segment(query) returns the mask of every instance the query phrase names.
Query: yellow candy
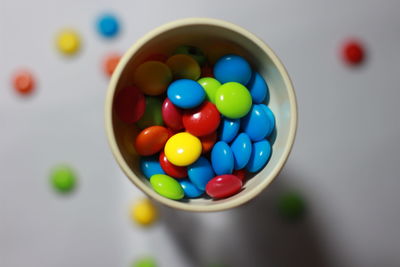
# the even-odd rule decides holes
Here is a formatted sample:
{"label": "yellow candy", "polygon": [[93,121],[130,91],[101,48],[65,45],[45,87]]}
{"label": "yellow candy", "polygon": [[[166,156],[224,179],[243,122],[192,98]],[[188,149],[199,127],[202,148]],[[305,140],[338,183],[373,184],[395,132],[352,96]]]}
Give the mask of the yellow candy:
{"label": "yellow candy", "polygon": [[139,201],[132,206],[131,213],[131,218],[137,223],[144,226],[148,226],[152,224],[156,220],[157,216],[157,212],[156,208],[150,200],[145,198]]}
{"label": "yellow candy", "polygon": [[63,53],[67,55],[72,55],[76,53],[80,48],[80,38],[78,34],[75,31],[71,30],[64,30],[59,33],[57,37],[56,42],[57,47],[61,53]]}
{"label": "yellow candy", "polygon": [[168,59],[166,63],[169,67],[171,70],[174,77],[178,79],[189,79],[196,80],[200,77],[201,71],[200,67],[196,60],[194,60],[191,56],[182,54],[178,54],[173,56],[172,56]]}
{"label": "yellow candy", "polygon": [[139,66],[136,70],[134,74],[133,81],[136,86],[146,95],[156,96],[161,94],[165,91],[172,80],[172,75],[171,71],[168,66],[161,62],[157,61],[147,61]]}
{"label": "yellow candy", "polygon": [[174,135],[168,139],[164,149],[165,154],[169,162],[177,166],[185,166],[189,165],[193,163],[198,159],[201,154],[202,150],[202,146],[200,140],[196,137],[191,134],[186,132],[182,132]]}

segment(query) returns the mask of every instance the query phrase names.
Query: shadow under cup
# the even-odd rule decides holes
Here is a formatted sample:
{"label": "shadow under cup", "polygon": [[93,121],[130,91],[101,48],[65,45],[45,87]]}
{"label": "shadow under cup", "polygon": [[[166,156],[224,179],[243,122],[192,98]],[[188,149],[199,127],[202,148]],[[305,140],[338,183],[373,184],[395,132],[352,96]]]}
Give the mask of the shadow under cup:
{"label": "shadow under cup", "polygon": [[[243,204],[257,195],[277,176],[287,159],[294,141],[297,124],[297,109],[295,95],[290,79],[284,67],[271,49],[262,41],[248,31],[233,24],[219,20],[204,18],[192,18],[180,20],[166,24],[150,32],[136,42],[123,56],[112,77],[109,85],[106,102],[105,115],[107,136],[114,156],[124,172],[132,182],[146,194],[157,201],[174,208],[192,211],[215,211],[228,209]],[[133,149],[133,141],[139,130],[134,126],[125,124],[116,117],[113,110],[113,100],[117,92],[127,86],[132,85],[134,70],[149,57],[155,54],[171,55],[174,50],[180,45],[192,45],[200,48],[208,57],[211,62],[216,60],[220,56],[231,53],[239,54],[247,59],[254,70],[259,72],[268,83],[270,96],[268,104],[276,117],[276,130],[272,145],[272,154],[268,164],[260,171],[248,179],[240,193],[225,199],[217,200],[202,198],[183,201],[177,201],[165,198],[157,194],[152,188],[148,180],[142,175],[139,165],[139,157]]]}

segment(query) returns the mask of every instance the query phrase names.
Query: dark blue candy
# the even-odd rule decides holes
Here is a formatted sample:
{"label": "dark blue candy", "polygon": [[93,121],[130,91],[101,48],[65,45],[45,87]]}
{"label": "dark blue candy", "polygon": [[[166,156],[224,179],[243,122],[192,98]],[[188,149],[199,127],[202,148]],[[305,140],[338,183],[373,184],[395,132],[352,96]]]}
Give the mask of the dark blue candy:
{"label": "dark blue candy", "polygon": [[225,142],[229,143],[235,138],[239,131],[240,125],[240,119],[234,119],[224,118],[221,124],[220,129],[220,140]]}
{"label": "dark blue candy", "polygon": [[167,89],[167,93],[168,97],[172,103],[178,107],[182,108],[187,109],[193,108],[201,104],[204,100],[206,96],[205,92],[203,88],[200,84],[195,81],[188,79],[180,79],[171,83]]}
{"label": "dark blue candy", "polygon": [[234,164],[234,158],[231,149],[227,143],[222,141],[218,141],[214,146],[211,152],[211,161],[214,171],[217,175],[230,174],[233,172]]}
{"label": "dark blue candy", "polygon": [[252,151],[249,162],[248,163],[246,167],[246,169],[250,172],[254,173],[260,171],[266,164],[270,158],[272,150],[270,143],[266,140],[264,140],[257,142],[253,143]]}
{"label": "dark blue candy", "polygon": [[251,67],[247,61],[242,57],[234,54],[230,54],[222,57],[217,61],[214,67],[214,75],[217,80],[222,83],[233,82],[237,82],[246,85],[249,81],[251,77],[252,73]]}
{"label": "dark blue candy", "polygon": [[250,158],[252,150],[252,144],[250,139],[246,133],[240,133],[232,143],[231,145],[231,149],[233,153],[234,157],[234,169],[237,170],[244,168],[247,164]]}
{"label": "dark blue candy", "polygon": [[269,98],[269,89],[267,84],[263,77],[258,73],[254,72],[249,82],[246,87],[248,88],[252,97],[253,103],[259,104],[264,102],[264,101],[268,102]]}
{"label": "dark blue candy", "polygon": [[210,180],[215,176],[213,169],[209,161],[204,157],[200,157],[196,162],[188,166],[187,171],[188,169],[188,175],[191,182],[199,189],[204,191],[207,183]]}
{"label": "dark blue candy", "polygon": [[201,190],[194,185],[193,183],[188,180],[184,179],[181,179],[177,182],[179,182],[183,190],[186,197],[191,198],[195,198],[201,196],[204,192],[205,191]]}
{"label": "dark blue candy", "polygon": [[151,176],[155,174],[166,174],[162,168],[161,167],[158,156],[150,156],[148,157],[141,157],[140,162],[140,167],[143,174],[147,179],[150,179]]}

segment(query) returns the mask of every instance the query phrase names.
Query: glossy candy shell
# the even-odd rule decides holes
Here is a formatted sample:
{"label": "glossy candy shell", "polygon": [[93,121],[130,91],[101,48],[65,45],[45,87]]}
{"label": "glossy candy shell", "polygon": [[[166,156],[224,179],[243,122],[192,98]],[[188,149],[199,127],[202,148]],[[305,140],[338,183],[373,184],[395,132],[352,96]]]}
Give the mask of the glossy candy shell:
{"label": "glossy candy shell", "polygon": [[241,120],[241,126],[243,131],[249,136],[252,141],[259,141],[267,137],[272,131],[274,127],[274,123],[271,119],[270,115],[266,111],[267,107],[262,104],[254,104],[248,115]]}
{"label": "glossy candy shell", "polygon": [[199,138],[201,142],[202,148],[202,154],[208,153],[213,147],[216,142],[217,138],[217,133],[215,132],[208,135],[204,136],[203,136]]}
{"label": "glossy candy shell", "polygon": [[243,133],[242,133],[237,136],[237,137],[232,143],[231,145],[231,149],[234,156],[234,169],[237,170],[241,169],[245,167],[249,161],[251,154],[252,148],[252,144],[250,139],[247,134]]}
{"label": "glossy candy shell", "polygon": [[135,140],[135,149],[138,154],[142,156],[147,156],[152,155],[162,150],[165,144],[170,136],[170,132],[164,127],[160,126],[151,126],[141,131],[138,135]]}
{"label": "glossy candy shell", "polygon": [[233,195],[237,193],[241,190],[242,186],[242,181],[237,177],[233,175],[222,175],[214,177],[213,179],[209,181],[206,187],[206,193],[213,198],[217,199],[221,198],[225,198]]}
{"label": "glossy candy shell", "polygon": [[222,83],[233,82],[237,82],[246,85],[249,81],[251,77],[252,73],[251,67],[247,61],[242,57],[237,55],[229,54],[231,55],[226,55],[220,58],[216,63],[214,67],[214,75],[216,79]]}
{"label": "glossy candy shell", "polygon": [[267,84],[263,77],[257,72],[254,72],[251,79],[250,80],[246,87],[248,88],[252,97],[253,103],[259,104],[264,102],[264,101],[268,102],[269,98],[269,89]]}
{"label": "glossy candy shell", "polygon": [[249,172],[254,173],[259,171],[266,165],[270,158],[272,150],[270,143],[266,140],[264,140],[257,142],[253,143],[252,151],[249,162],[248,163],[246,167],[246,168]]}
{"label": "glossy candy shell", "polygon": [[177,107],[167,98],[166,98],[163,103],[162,108],[162,117],[164,122],[170,129],[174,131],[178,131],[182,129],[183,128],[182,115],[182,110]]}
{"label": "glossy candy shell", "polygon": [[205,136],[210,134],[214,132],[218,127],[220,123],[220,114],[215,105],[210,102],[206,101],[200,106],[194,109],[186,110],[182,117],[184,128],[185,126],[186,131],[196,136]]}
{"label": "glossy candy shell", "polygon": [[167,198],[172,199],[178,200],[183,198],[184,196],[184,192],[181,186],[178,182],[178,181],[171,177],[167,175],[161,174],[155,174],[157,175],[153,175],[150,179],[150,182],[154,190],[159,194]]}
{"label": "glossy candy shell", "polygon": [[227,174],[231,174],[233,172],[234,166],[234,158],[231,149],[228,144],[222,141],[218,141],[214,146],[211,152],[211,160],[214,171],[217,175]]}
{"label": "glossy candy shell", "polygon": [[211,180],[214,176],[215,175],[212,167],[209,161],[204,157],[200,157],[196,162],[189,166],[188,167],[188,175],[191,182],[198,188],[204,191],[207,184],[209,180]]}
{"label": "glossy candy shell", "polygon": [[183,180],[179,180],[179,182],[181,186],[184,191],[185,196],[189,198],[196,198],[200,196],[204,193],[204,190],[201,190],[198,188],[191,182],[185,179]]}
{"label": "glossy candy shell", "polygon": [[204,100],[206,95],[204,90],[200,84],[192,80],[186,79],[181,79],[175,81],[168,86],[167,93],[168,97],[172,103],[178,107],[186,109],[193,108],[199,106]]}
{"label": "glossy candy shell", "polygon": [[166,174],[162,168],[159,161],[159,157],[157,156],[149,156],[147,157],[141,157],[140,160],[140,168],[142,172],[143,175],[148,179],[150,179],[151,176],[155,174]]}
{"label": "glossy candy shell", "polygon": [[161,167],[165,172],[168,175],[175,178],[182,178],[187,177],[187,168],[185,167],[176,166],[169,162],[163,151],[161,151],[159,156],[159,160]]}
{"label": "glossy candy shell", "polygon": [[237,135],[239,131],[240,127],[240,119],[234,119],[224,118],[220,126],[220,132],[219,136],[220,140],[225,142],[230,143]]}

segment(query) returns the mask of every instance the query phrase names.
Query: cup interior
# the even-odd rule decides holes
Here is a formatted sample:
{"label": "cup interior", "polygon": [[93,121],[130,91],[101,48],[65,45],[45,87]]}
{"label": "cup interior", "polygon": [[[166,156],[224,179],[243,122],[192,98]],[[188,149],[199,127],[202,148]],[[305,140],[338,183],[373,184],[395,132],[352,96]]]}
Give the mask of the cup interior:
{"label": "cup interior", "polygon": [[[297,109],[295,96],[291,82],[285,69],[274,53],[265,43],[249,32],[233,24],[219,20],[198,18],[180,20],[162,26],[150,32],[138,41],[125,53],[111,79],[106,100],[106,130],[113,153],[120,166],[129,179],[146,194],[157,201],[174,208],[193,211],[214,211],[228,209],[244,203],[258,195],[278,174],[286,161],[292,147],[295,135],[297,122]],[[267,165],[259,172],[251,176],[246,182],[241,192],[229,198],[217,200],[203,198],[178,201],[167,199],[157,194],[152,188],[148,180],[142,175],[139,165],[139,157],[135,152],[133,146],[133,140],[140,130],[134,126],[123,123],[115,116],[113,105],[114,96],[123,88],[132,84],[134,70],[149,57],[155,54],[171,55],[175,48],[181,45],[192,45],[201,48],[212,62],[224,54],[233,53],[241,55],[249,61],[253,69],[259,72],[268,83],[270,97],[267,103],[274,113],[276,120],[276,129],[272,137],[272,155]]]}

